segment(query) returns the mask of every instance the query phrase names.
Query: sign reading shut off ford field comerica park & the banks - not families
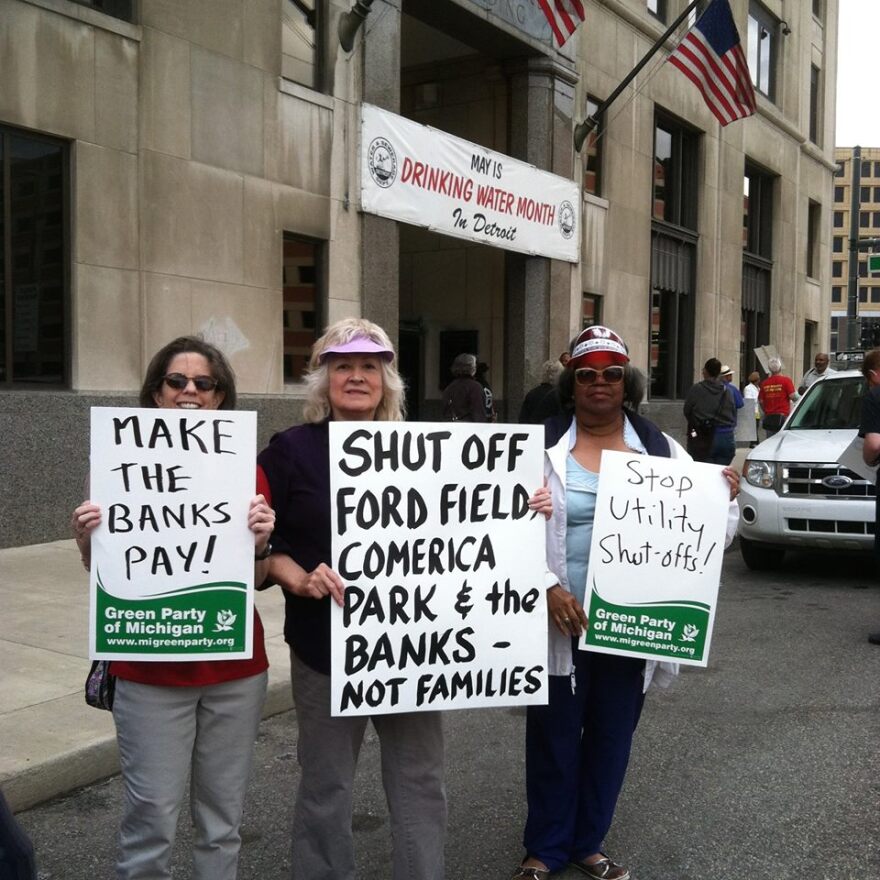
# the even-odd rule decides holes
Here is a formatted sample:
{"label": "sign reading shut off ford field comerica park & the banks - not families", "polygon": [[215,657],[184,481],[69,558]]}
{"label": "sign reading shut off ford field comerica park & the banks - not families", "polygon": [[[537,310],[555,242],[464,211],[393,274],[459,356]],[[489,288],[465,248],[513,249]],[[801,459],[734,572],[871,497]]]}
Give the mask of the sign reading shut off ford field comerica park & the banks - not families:
{"label": "sign reading shut off ford field comerica park & the banks - not families", "polygon": [[91,409],[90,499],[101,507],[102,523],[93,531],[90,576],[90,656],[94,659],[161,660],[187,661],[252,657],[253,612],[254,538],[247,526],[248,507],[255,490],[256,413],[248,412],[113,408]]}
{"label": "sign reading shut off ford field comerica park & the banks - not families", "polygon": [[371,105],[363,103],[361,114],[360,168],[362,210],[441,233],[518,252],[575,262],[579,259],[580,190],[573,181],[443,132],[417,123]]}
{"label": "sign reading shut off ford field comerica park & the banks - not families", "polygon": [[581,649],[706,667],[712,633],[729,509],[729,487],[718,466],[677,459],[605,451],[602,456],[589,560],[585,602],[589,624],[580,644]]}

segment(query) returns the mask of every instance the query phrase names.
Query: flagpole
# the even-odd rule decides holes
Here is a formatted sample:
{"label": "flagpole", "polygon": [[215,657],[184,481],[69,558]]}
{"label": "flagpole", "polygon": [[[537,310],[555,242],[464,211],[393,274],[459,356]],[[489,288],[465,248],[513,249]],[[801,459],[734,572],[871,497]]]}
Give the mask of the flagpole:
{"label": "flagpole", "polygon": [[621,93],[639,73],[658,50],[698,4],[701,0],[692,0],[658,40],[651,47],[645,55],[608,97],[599,105],[594,113],[589,116],[582,122],[576,125],[573,134],[575,151],[580,152],[587,137],[598,125],[603,114],[609,106]]}

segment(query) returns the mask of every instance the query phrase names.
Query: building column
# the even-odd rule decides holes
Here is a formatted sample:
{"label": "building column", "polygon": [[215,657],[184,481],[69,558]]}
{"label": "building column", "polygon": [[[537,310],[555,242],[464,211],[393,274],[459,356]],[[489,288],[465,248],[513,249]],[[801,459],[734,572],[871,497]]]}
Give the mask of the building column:
{"label": "building column", "polygon": [[[537,381],[542,363],[567,345],[570,332],[572,274],[576,267],[566,262],[508,252],[506,256],[505,319],[505,397],[508,407],[507,419],[514,418],[525,392]],[[510,68],[510,152],[513,157],[566,178],[571,178],[574,159],[572,137],[576,72],[542,56]]]}
{"label": "building column", "polygon": [[[396,345],[399,331],[399,234],[397,221],[365,213],[362,215],[361,268],[362,313],[364,317],[382,326]],[[363,101],[395,113],[400,113],[400,57],[401,0],[376,0],[365,22],[366,32],[363,45]]]}

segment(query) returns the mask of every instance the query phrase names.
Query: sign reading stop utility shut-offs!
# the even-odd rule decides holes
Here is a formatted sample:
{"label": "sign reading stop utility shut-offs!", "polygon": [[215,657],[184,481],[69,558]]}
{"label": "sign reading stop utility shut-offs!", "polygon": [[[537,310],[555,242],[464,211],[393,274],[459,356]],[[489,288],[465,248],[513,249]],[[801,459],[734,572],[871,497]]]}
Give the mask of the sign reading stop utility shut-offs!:
{"label": "sign reading stop utility shut-offs!", "polygon": [[707,665],[716,605],[729,510],[729,487],[718,466],[684,460],[605,451],[602,457],[585,597],[589,626],[581,642],[581,649],[702,666]]}
{"label": "sign reading stop utility shut-offs!", "polygon": [[252,657],[254,537],[247,527],[248,506],[255,490],[256,414],[252,412],[208,411],[177,411],[161,409],[92,408],[91,417],[90,499],[102,508],[102,523],[93,531],[90,576],[90,657],[96,659],[163,660],[187,661]]}

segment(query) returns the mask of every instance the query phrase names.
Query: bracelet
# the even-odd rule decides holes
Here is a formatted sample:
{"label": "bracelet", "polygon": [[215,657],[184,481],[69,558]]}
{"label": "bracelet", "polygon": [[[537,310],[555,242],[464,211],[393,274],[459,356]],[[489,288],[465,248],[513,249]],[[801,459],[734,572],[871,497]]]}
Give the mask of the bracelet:
{"label": "bracelet", "polygon": [[259,553],[255,552],[254,557],[255,561],[262,561],[266,559],[271,555],[272,551],[272,547],[271,542],[267,542],[265,548]]}

